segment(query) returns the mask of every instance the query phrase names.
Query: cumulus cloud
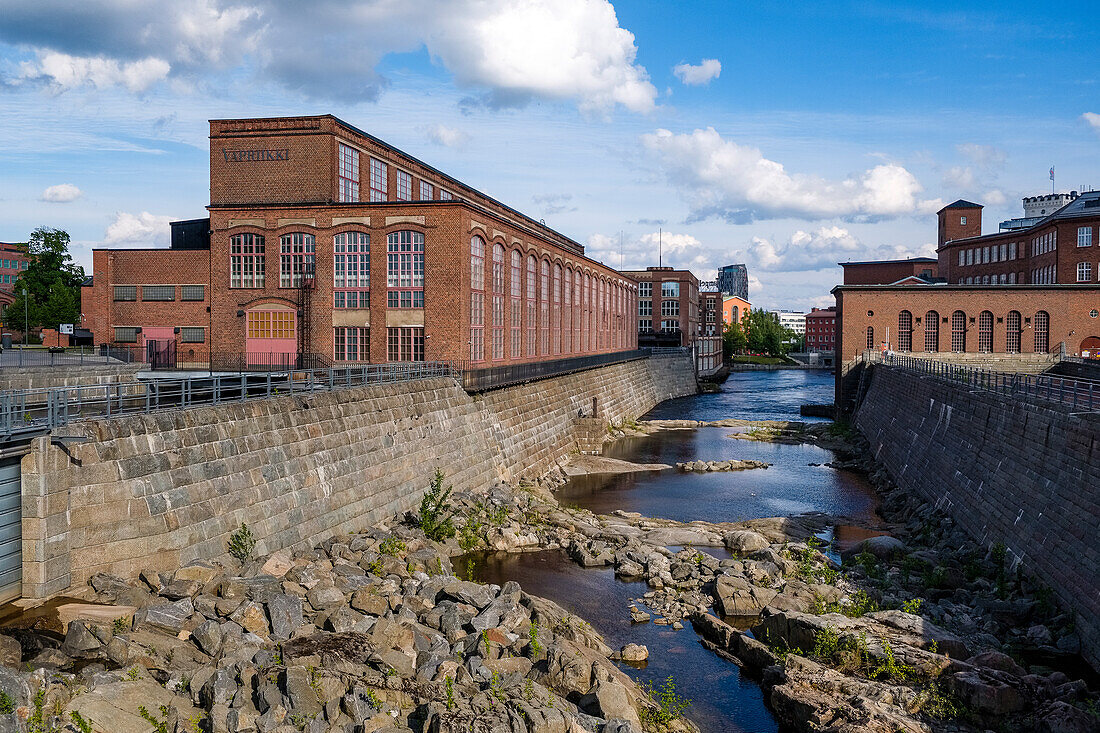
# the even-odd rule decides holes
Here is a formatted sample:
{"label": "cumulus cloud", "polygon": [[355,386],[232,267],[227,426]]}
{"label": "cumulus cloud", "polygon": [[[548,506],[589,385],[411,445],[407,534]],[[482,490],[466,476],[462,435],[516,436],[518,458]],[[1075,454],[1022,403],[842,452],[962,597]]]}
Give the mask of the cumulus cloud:
{"label": "cumulus cloud", "polygon": [[1080,117],[1094,130],[1100,133],[1100,114],[1090,112],[1086,112]]}
{"label": "cumulus cloud", "polygon": [[616,268],[620,266],[620,251],[623,268],[630,270],[642,270],[650,266],[656,266],[660,263],[680,269],[689,269],[706,281],[713,279],[716,271],[716,255],[722,254],[706,247],[701,240],[690,234],[666,232],[652,232],[639,236],[624,237],[621,242],[618,235],[593,234],[586,241],[586,255]]}
{"label": "cumulus cloud", "polygon": [[955,150],[964,160],[964,165],[949,166],[942,174],[942,183],[945,188],[954,192],[953,196],[966,196],[977,199],[982,203],[996,206],[1004,204],[1007,200],[1005,193],[996,186],[1007,161],[1007,152],[994,146],[971,143],[955,145]]}
{"label": "cumulus cloud", "polygon": [[683,63],[676,65],[672,70],[684,85],[704,85],[719,77],[721,70],[721,63],[716,59],[703,59],[699,65],[694,65]]}
{"label": "cumulus cloud", "polygon": [[69,183],[64,183],[47,187],[41,194],[40,200],[47,202],[58,203],[68,203],[73,201],[82,196],[82,192],[76,185]]}
{"label": "cumulus cloud", "polygon": [[761,237],[753,237],[748,247],[752,267],[769,272],[796,272],[813,271],[833,267],[838,263],[851,260],[897,259],[916,256],[934,256],[934,246],[928,243],[915,251],[907,247],[885,245],[875,246],[866,245],[844,228],[836,226],[825,226],[810,232],[798,230],[785,242],[777,242]]}
{"label": "cumulus cloud", "polygon": [[781,163],[765,158],[759,149],[726,140],[712,127],[687,134],[676,134],[664,129],[642,136],[643,144],[657,158],[670,180],[684,194],[690,209],[689,222],[718,217],[735,224],[775,218],[874,220],[934,211],[943,205],[939,200],[921,200],[922,186],[908,170],[896,164],[882,164],[839,181],[806,174],[788,172]]}
{"label": "cumulus cloud", "polygon": [[465,132],[442,124],[436,124],[425,128],[425,135],[430,142],[447,147],[459,147],[463,145],[468,141],[469,137]]}
{"label": "cumulus cloud", "polygon": [[131,62],[125,62],[103,57],[79,57],[61,53],[48,52],[39,54],[37,61],[22,63],[20,69],[20,80],[43,81],[57,91],[65,91],[89,85],[98,88],[121,86],[134,93],[141,93],[157,82],[166,78],[170,70],[170,65],[162,59],[150,57]]}
{"label": "cumulus cloud", "polygon": [[[102,0],[75,5],[57,0],[16,0],[6,3],[0,41],[36,50],[40,60],[27,68],[24,77],[50,80],[54,84],[116,84],[137,92],[170,74],[204,81],[214,69],[250,70],[262,78],[317,99],[376,99],[387,83],[376,68],[385,55],[426,50],[478,104],[495,108],[521,106],[534,99],[574,101],[585,112],[605,114],[616,107],[643,113],[654,108],[656,93],[645,69],[637,63],[634,35],[620,26],[610,0],[388,0],[351,4],[343,0],[316,0],[304,14],[298,3],[254,3],[248,0],[181,0],[171,3],[134,3],[129,0]],[[303,38],[324,39],[316,43],[302,43]]]}
{"label": "cumulus cloud", "polygon": [[170,222],[178,218],[173,216],[155,215],[144,211],[139,214],[118,212],[115,219],[106,229],[103,245],[114,247],[152,247],[167,246],[170,242]]}

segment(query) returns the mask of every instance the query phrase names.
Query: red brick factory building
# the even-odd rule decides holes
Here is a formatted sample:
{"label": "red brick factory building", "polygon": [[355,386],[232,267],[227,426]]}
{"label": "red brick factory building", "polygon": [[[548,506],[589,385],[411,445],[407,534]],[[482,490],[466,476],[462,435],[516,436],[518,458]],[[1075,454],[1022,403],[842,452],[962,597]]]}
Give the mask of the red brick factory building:
{"label": "red brick factory building", "polygon": [[250,364],[317,354],[323,363],[452,360],[494,365],[634,349],[637,344],[637,286],[634,281],[585,256],[582,245],[331,115],[210,121],[210,218],[173,223],[171,249],[94,250],[92,284],[82,289],[82,310],[96,343],[142,344],[152,340],[173,345],[181,362],[206,362],[212,355],[244,355]]}

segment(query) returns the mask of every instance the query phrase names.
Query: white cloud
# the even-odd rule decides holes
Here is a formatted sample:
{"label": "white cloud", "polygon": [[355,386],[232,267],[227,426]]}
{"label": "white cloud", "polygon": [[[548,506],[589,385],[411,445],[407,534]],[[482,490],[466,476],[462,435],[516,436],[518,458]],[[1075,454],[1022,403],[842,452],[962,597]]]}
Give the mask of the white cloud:
{"label": "white cloud", "polygon": [[47,187],[41,194],[40,200],[47,202],[58,203],[68,203],[73,201],[82,196],[82,192],[76,185],[69,183],[64,183]]}
{"label": "white cloud", "polygon": [[988,172],[993,172],[1003,169],[1007,161],[1007,152],[994,146],[972,143],[956,144],[956,150],[978,167]]}
{"label": "white cloud", "polygon": [[463,145],[468,141],[469,137],[465,132],[439,123],[427,127],[424,131],[425,135],[430,142],[447,147],[459,147]]}
{"label": "white cloud", "polygon": [[58,91],[66,91],[89,85],[99,89],[115,86],[123,86],[132,93],[142,93],[155,83],[166,78],[171,66],[161,58],[149,57],[131,62],[124,62],[100,56],[92,57],[79,57],[61,53],[48,52],[40,53],[36,62],[24,62],[21,66],[21,77],[25,80],[42,80]]}
{"label": "white cloud", "polygon": [[154,247],[167,246],[170,242],[170,230],[169,223],[179,217],[152,214],[144,211],[139,214],[133,214],[125,212],[118,212],[114,221],[108,225],[102,245],[112,247]]}
{"label": "white cloud", "polygon": [[[212,71],[226,69],[254,74],[310,97],[329,100],[376,99],[388,83],[377,70],[378,63],[389,54],[425,51],[448,71],[458,86],[471,91],[473,103],[495,108],[521,106],[534,99],[575,102],[586,113],[606,114],[618,106],[637,113],[653,110],[657,93],[644,68],[636,63],[635,35],[620,26],[610,0],[382,0],[351,4],[343,0],[315,0],[304,13],[298,3],[254,3],[249,0],[181,0],[169,4],[108,0],[72,7],[33,0],[13,0],[5,4],[5,22],[0,29],[0,41],[35,50],[39,61],[24,64],[23,79],[42,79],[63,90],[90,84],[96,87],[119,85],[137,93],[170,75],[199,83],[208,81]],[[302,43],[303,38],[324,39],[320,42]]]}
{"label": "white cloud", "polygon": [[655,154],[671,181],[686,196],[692,222],[716,216],[732,223],[748,223],[755,220],[779,218],[873,220],[934,211],[943,205],[939,200],[921,200],[918,195],[924,190],[915,177],[905,168],[895,164],[883,164],[836,182],[813,175],[787,172],[782,164],[765,158],[759,149],[723,139],[712,127],[687,134],[675,134],[663,128],[642,137],[644,146]]}
{"label": "white cloud", "polygon": [[1100,132],[1100,114],[1089,112],[1085,112],[1081,117],[1093,130]]}
{"label": "white cloud", "polygon": [[877,246],[866,245],[844,228],[835,226],[825,226],[811,232],[797,230],[786,242],[778,243],[762,237],[753,237],[748,247],[752,267],[769,272],[798,272],[819,270],[834,267],[840,262],[855,260],[897,259],[916,256],[934,256],[934,246],[930,244],[924,245],[915,251],[907,247],[883,245]]}
{"label": "white cloud", "polygon": [[638,237],[624,237],[621,243],[618,235],[593,234],[586,241],[586,255],[617,269],[620,267],[620,251],[622,256],[622,268],[629,270],[643,270],[647,267],[661,264],[679,269],[690,269],[703,280],[714,280],[717,262],[722,253],[705,245],[702,241],[690,234],[665,231],[648,233]]}
{"label": "white cloud", "polygon": [[994,146],[972,143],[955,145],[955,151],[966,160],[967,164],[951,166],[945,170],[942,176],[942,185],[954,192],[952,198],[957,195],[973,197],[984,204],[996,206],[1004,204],[1007,200],[1006,194],[995,186],[1007,162],[1007,152]]}
{"label": "white cloud", "polygon": [[716,59],[703,59],[699,65],[694,65],[683,63],[676,65],[672,70],[684,85],[706,85],[712,80],[718,78],[721,72],[721,63]]}

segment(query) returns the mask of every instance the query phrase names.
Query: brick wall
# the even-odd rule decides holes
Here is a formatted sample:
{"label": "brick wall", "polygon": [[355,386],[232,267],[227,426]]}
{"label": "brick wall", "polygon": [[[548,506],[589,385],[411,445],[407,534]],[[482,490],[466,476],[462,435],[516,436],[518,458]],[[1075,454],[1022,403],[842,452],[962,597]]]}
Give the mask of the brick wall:
{"label": "brick wall", "polygon": [[1055,591],[1064,606],[1075,611],[1085,656],[1094,666],[1100,664],[1100,544],[1096,543],[1100,519],[1100,418],[1090,414],[1074,415],[1039,405],[1009,401],[1000,396],[896,369],[873,366],[868,391],[855,416],[855,424],[899,486],[944,510],[984,547],[1002,541],[1013,558]]}
{"label": "brick wall", "polygon": [[64,432],[89,439],[68,445],[71,456],[42,437],[23,461],[23,594],[37,599],[84,585],[90,575],[101,570],[131,577],[144,569],[167,570],[192,560],[223,557],[228,535],[245,521],[259,539],[257,553],[308,545],[416,507],[436,467],[442,468],[456,488],[485,490],[496,480],[541,474],[575,446],[578,435],[589,427],[576,417],[596,399],[598,416],[606,423],[639,416],[661,400],[696,391],[689,357],[663,357],[610,366],[470,397],[450,378],[379,386],[74,424]]}

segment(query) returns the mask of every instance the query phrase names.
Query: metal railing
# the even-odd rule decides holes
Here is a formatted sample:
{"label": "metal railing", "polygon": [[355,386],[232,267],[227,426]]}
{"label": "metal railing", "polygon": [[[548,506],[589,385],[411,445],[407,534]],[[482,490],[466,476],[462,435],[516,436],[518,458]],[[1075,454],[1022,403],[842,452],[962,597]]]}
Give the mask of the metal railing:
{"label": "metal railing", "polygon": [[115,346],[85,346],[81,347],[49,348],[42,346],[30,346],[14,345],[0,351],[0,368],[95,366],[141,363],[144,358],[145,351],[143,347]]}
{"label": "metal railing", "polygon": [[871,360],[885,365],[898,367],[964,384],[971,387],[1006,395],[1018,399],[1030,399],[1059,404],[1077,412],[1090,412],[1100,410],[1100,381],[1041,374],[1037,375],[1000,372],[969,366],[907,356],[889,352]]}
{"label": "metal railing", "polygon": [[158,412],[173,409],[222,404],[274,397],[328,391],[353,387],[444,377],[461,377],[460,371],[450,362],[398,362],[322,369],[294,369],[282,372],[248,373],[114,383],[110,384],[6,391],[0,393],[0,442],[22,441],[79,420]]}
{"label": "metal railing", "polygon": [[650,349],[639,349],[637,350],[517,364],[494,367],[475,367],[467,365],[462,371],[461,382],[464,389],[468,392],[478,392],[571,373],[608,365],[646,358],[652,354]]}

